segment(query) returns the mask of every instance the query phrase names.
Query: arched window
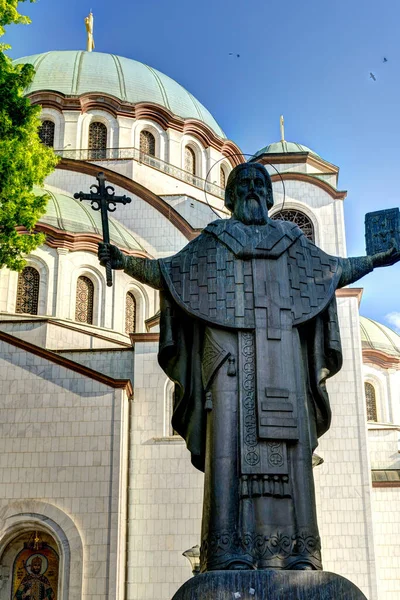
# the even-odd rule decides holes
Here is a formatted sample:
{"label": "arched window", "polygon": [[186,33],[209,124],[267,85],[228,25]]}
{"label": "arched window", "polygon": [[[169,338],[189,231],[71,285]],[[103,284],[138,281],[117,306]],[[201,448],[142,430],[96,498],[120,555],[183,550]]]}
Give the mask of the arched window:
{"label": "arched window", "polygon": [[377,422],[378,419],[377,416],[376,393],[375,388],[370,382],[365,382],[364,387],[365,387],[365,391],[367,410],[367,420],[370,421]]}
{"label": "arched window", "polygon": [[225,171],[223,167],[220,167],[220,187],[225,188],[226,186],[226,176]]}
{"label": "arched window", "polygon": [[45,145],[50,147],[54,147],[54,139],[55,125],[53,121],[49,120],[44,120],[39,128],[38,132],[41,142]]}
{"label": "arched window", "polygon": [[300,212],[302,211],[285,209],[271,215],[271,219],[289,221],[295,223],[302,231],[307,238],[314,242],[315,241],[314,232],[314,228],[312,222],[304,213]]}
{"label": "arched window", "polygon": [[89,128],[89,158],[94,159],[102,159],[106,158],[107,138],[107,129],[105,125],[100,122],[95,121],[90,123]]}
{"label": "arched window", "polygon": [[132,292],[128,292],[126,295],[125,312],[125,332],[128,334],[136,332],[136,300]]}
{"label": "arched window", "polygon": [[184,164],[184,170],[194,175],[196,174],[196,156],[194,150],[188,146],[186,146],[185,149]]}
{"label": "arched window", "polygon": [[93,323],[94,283],[87,276],[80,276],[77,280],[76,297],[75,320],[79,322],[91,324]]}
{"label": "arched window", "polygon": [[54,538],[44,531],[37,529],[31,529],[17,536],[8,543],[1,557],[2,567],[9,569],[10,577],[2,580],[2,598],[8,598],[12,600],[22,598],[37,600],[49,598],[54,599],[58,598],[59,576],[59,557],[57,544]]}
{"label": "arched window", "polygon": [[142,130],[140,133],[140,151],[148,155],[155,157],[155,139],[154,135],[150,132],[146,130]]}
{"label": "arched window", "polygon": [[16,313],[25,313],[37,315],[38,311],[39,286],[40,278],[39,272],[34,267],[28,266],[21,271],[18,276],[16,307]]}

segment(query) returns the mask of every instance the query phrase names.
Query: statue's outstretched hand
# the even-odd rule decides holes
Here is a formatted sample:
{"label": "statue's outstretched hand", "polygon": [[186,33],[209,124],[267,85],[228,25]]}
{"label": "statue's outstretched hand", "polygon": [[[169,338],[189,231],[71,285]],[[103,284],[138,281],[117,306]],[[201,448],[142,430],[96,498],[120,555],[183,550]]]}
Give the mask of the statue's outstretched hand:
{"label": "statue's outstretched hand", "polygon": [[400,260],[400,249],[396,247],[394,240],[393,241],[393,245],[389,250],[382,252],[376,254],[372,256],[374,268],[379,267],[391,266]]}
{"label": "statue's outstretched hand", "polygon": [[126,258],[119,248],[111,244],[99,243],[98,248],[98,257],[101,265],[105,266],[108,261],[110,261],[112,269],[117,270],[123,270],[126,265]]}

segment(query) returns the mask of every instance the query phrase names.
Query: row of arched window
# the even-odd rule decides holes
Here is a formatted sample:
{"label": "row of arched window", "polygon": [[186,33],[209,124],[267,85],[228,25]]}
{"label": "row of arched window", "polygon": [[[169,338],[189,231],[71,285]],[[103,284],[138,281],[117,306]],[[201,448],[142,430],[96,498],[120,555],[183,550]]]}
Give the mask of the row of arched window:
{"label": "row of arched window", "polygon": [[[88,143],[89,149],[89,158],[98,160],[101,159],[106,158],[107,146],[107,127],[102,122],[94,121],[89,124],[89,139]],[[39,137],[42,143],[50,147],[54,147],[55,131],[55,125],[53,121],[49,120],[44,120],[41,125],[38,132],[39,133]]]}
{"label": "row of arched window", "polygon": [[[38,314],[40,277],[38,270],[31,266],[27,266],[19,273],[18,278],[15,313]],[[75,314],[75,321],[82,323],[93,324],[94,308],[94,284],[90,278],[86,276],[81,276],[77,278],[76,291]],[[125,331],[127,334],[136,332],[136,300],[134,294],[128,291],[125,300]]]}
{"label": "row of arched window", "polygon": [[[107,127],[102,122],[96,121],[92,121],[89,126],[88,149],[88,158],[94,160],[99,160],[107,158],[107,147],[108,149]],[[148,156],[156,157],[156,141],[155,137],[150,131],[142,130],[140,134],[139,148],[140,152]],[[39,136],[43,144],[54,148],[55,130],[55,125],[53,121],[49,120],[44,120],[39,129]],[[188,172],[191,176],[197,176],[199,173],[199,167],[195,151],[189,146],[185,146],[184,155],[184,170]],[[220,165],[220,186],[225,189],[227,174],[224,167]]]}

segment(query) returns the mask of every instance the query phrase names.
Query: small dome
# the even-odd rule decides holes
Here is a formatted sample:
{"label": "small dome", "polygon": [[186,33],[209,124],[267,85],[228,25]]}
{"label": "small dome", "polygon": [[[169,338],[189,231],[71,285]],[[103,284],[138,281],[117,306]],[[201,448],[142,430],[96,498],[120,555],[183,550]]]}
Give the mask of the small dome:
{"label": "small dome", "polygon": [[253,156],[250,160],[253,160],[254,158],[263,154],[302,153],[310,153],[316,156],[320,156],[316,152],[305,146],[294,142],[280,141],[268,145],[257,152]]}
{"label": "small dome", "polygon": [[149,102],[163,106],[174,114],[184,119],[196,119],[208,125],[219,137],[226,138],[224,133],[209,111],[191,94],[177,82],[161,72],[143,63],[130,59],[100,52],[72,51],[52,51],[15,59],[14,64],[31,63],[36,71],[33,81],[26,90],[27,94],[39,91],[55,91],[67,96],[79,96],[86,93],[101,93],[110,95],[129,103]]}
{"label": "small dome", "polygon": [[[47,185],[43,188],[34,186],[33,190],[36,195],[42,195],[45,193],[50,196],[46,209],[46,213],[39,219],[39,223],[47,224],[59,230],[71,233],[88,233],[102,236],[102,228],[100,211],[96,211],[92,209],[89,202],[83,202],[72,197],[52,186]],[[111,217],[109,217],[110,242],[127,250],[144,252],[144,250],[134,237],[130,231],[120,223]]]}
{"label": "small dome", "polygon": [[393,356],[400,357],[400,335],[395,332],[391,329],[384,325],[365,317],[360,317],[360,322],[362,347],[366,349],[373,349]]}

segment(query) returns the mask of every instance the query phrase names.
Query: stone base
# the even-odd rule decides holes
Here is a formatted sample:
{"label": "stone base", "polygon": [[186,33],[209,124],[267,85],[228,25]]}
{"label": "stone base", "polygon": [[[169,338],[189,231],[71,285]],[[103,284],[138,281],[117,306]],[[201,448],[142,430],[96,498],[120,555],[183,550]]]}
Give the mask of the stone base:
{"label": "stone base", "polygon": [[350,581],[336,574],[322,571],[258,570],[226,571],[213,571],[195,576],[184,584],[177,592],[171,600],[312,600],[367,600],[363,593]]}

